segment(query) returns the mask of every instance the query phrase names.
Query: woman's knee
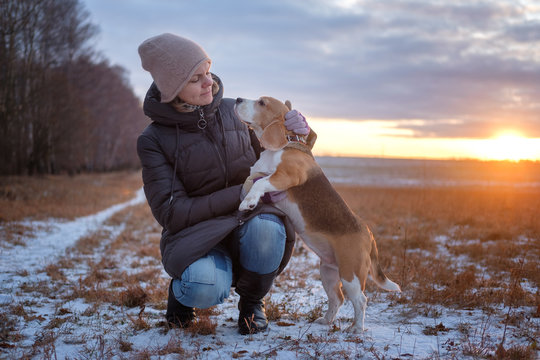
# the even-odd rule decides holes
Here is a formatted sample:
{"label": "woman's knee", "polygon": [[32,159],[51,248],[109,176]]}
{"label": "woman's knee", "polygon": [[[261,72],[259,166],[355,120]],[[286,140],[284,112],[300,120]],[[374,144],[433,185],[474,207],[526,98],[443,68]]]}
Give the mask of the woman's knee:
{"label": "woman's knee", "polygon": [[182,305],[204,309],[222,303],[228,296],[230,287],[226,289],[220,284],[209,284],[189,283],[187,284],[181,280],[175,279],[173,282],[173,290],[176,298]]}
{"label": "woman's knee", "polygon": [[173,280],[173,291],[176,298],[179,302],[186,306],[201,308],[207,308],[222,303],[229,295],[232,282],[232,263],[230,257],[219,251],[212,250],[209,254],[204,257],[199,259],[186,268],[181,278]]}
{"label": "woman's knee", "polygon": [[278,216],[271,214],[260,214],[248,222],[240,238],[240,261],[243,267],[250,271],[256,272],[262,274],[270,273],[276,270],[281,262],[284,253],[286,238],[286,234],[285,227],[282,221]]}
{"label": "woman's knee", "polygon": [[281,253],[284,249],[286,238],[286,233],[284,225],[282,221],[278,216],[271,214],[260,214],[249,221],[246,225],[246,231],[240,238],[240,248],[243,249],[249,248],[250,252],[255,253],[259,253],[263,256],[272,256]]}

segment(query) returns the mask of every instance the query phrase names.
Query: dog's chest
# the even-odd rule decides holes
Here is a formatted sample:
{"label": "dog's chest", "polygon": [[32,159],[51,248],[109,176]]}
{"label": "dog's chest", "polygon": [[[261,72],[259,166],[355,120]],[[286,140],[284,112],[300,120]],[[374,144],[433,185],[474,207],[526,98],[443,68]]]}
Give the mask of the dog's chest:
{"label": "dog's chest", "polygon": [[272,174],[277,169],[277,167],[281,162],[281,158],[284,150],[274,151],[266,150],[261,153],[259,160],[252,166],[250,171],[251,175],[258,173]]}

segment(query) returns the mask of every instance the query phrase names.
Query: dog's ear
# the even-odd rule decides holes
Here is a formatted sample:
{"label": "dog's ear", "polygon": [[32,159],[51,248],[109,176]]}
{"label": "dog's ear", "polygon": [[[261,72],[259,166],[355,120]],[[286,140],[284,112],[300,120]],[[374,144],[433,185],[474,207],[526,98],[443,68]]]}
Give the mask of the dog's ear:
{"label": "dog's ear", "polygon": [[289,110],[289,111],[292,110],[292,105],[290,101],[288,99],[287,101],[286,99],[285,104]]}
{"label": "dog's ear", "polygon": [[282,122],[275,122],[266,127],[260,139],[261,144],[264,148],[272,151],[276,151],[282,149],[286,146],[288,142],[286,136],[285,128]]}

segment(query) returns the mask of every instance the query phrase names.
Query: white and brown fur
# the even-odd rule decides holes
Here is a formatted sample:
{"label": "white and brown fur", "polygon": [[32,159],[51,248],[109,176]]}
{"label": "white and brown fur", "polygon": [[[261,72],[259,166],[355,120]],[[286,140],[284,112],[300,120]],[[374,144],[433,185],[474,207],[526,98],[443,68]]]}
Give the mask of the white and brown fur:
{"label": "white and brown fur", "polygon": [[317,323],[332,324],[344,300],[343,291],[354,307],[354,321],[347,331],[358,332],[364,330],[364,322],[367,300],[364,291],[368,274],[379,287],[389,291],[400,291],[400,287],[386,277],[379,264],[376,242],[368,226],[348,206],[332,186],[317,163],[308,151],[301,151],[298,146],[290,147],[286,135],[289,134],[284,125],[284,115],[291,109],[290,102],[283,103],[271,97],[262,97],[257,100],[238,99],[235,108],[238,117],[254,130],[265,150],[251,169],[251,177],[257,174],[263,174],[263,178],[255,182],[240,205],[239,210],[253,209],[258,203],[260,198],[265,192],[276,191],[287,191],[287,198],[274,204],[285,213],[293,223],[296,232],[310,249],[320,257],[320,272],[323,286],[328,296],[328,309],[324,317],[317,319]]}

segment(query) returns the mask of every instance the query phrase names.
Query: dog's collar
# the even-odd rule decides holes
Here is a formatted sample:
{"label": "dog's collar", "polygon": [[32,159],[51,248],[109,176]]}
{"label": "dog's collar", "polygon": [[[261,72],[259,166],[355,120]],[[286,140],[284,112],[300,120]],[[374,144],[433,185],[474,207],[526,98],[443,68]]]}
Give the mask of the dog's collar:
{"label": "dog's collar", "polygon": [[303,141],[289,141],[285,148],[291,148],[302,151],[303,152],[307,154],[313,158],[313,155],[310,148],[307,144],[305,140]]}
{"label": "dog's collar", "polygon": [[291,142],[297,142],[301,143],[305,145],[307,144],[306,138],[304,136],[300,136],[296,134],[294,135],[288,135],[286,136],[288,141]]}

